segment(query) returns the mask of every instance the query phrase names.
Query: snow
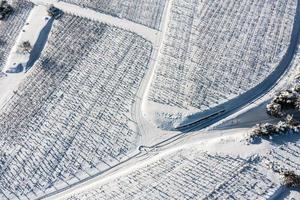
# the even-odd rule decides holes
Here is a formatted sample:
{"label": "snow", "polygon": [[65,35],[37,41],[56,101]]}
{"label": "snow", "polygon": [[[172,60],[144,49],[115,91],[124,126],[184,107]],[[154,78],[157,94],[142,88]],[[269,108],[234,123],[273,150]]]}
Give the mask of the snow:
{"label": "snow", "polygon": [[33,46],[37,41],[41,31],[47,25],[48,21],[48,20],[44,19],[47,17],[50,18],[47,13],[47,7],[39,5],[34,7],[30,13],[25,25],[22,30],[15,42],[15,44],[12,49],[8,58],[6,66],[3,68],[3,72],[4,72],[10,68],[22,64],[24,68],[25,70],[30,57],[30,53],[23,53],[20,48],[23,42],[28,41]]}
{"label": "snow", "polygon": [[11,73],[7,73],[6,76],[0,78],[0,109],[8,102],[10,98],[17,89],[22,82],[26,76],[25,72],[27,64],[30,60],[30,53],[24,53],[26,54],[20,52],[20,45],[25,41],[29,41],[33,47],[36,43],[42,30],[49,22],[44,18],[49,17],[47,13],[47,7],[39,5],[33,8],[30,13],[22,30],[17,38],[13,47],[9,55],[5,67],[1,70],[4,74],[9,68],[17,66],[22,63],[23,68],[23,72],[17,73],[15,74]]}
{"label": "snow", "polygon": [[[174,128],[181,124],[183,119],[194,114],[200,110],[184,101],[182,107],[148,101],[160,62],[164,57],[163,52],[168,39],[173,6],[193,5],[190,1],[172,0],[166,1],[160,31],[127,20],[56,0],[30,0],[36,4],[29,16],[24,27],[25,32],[20,32],[3,71],[18,63],[29,66],[28,71],[16,74],[0,75],[1,140],[0,165],[3,187],[0,194],[0,198],[34,199],[38,198],[55,199],[142,199],[149,198],[158,199],[209,198],[214,199],[225,198],[248,199],[262,198],[269,199],[300,199],[299,189],[291,190],[282,186],[282,177],[274,169],[289,169],[300,173],[299,153],[300,149],[300,135],[289,134],[259,139],[252,145],[248,140],[252,126],[261,122],[278,122],[265,113],[265,106],[277,91],[287,87],[295,75],[295,71],[299,69],[300,53],[296,54],[286,72],[268,89],[247,104],[226,115],[220,115],[218,123],[213,119],[208,120],[207,128],[193,127],[184,133]],[[47,9],[52,4],[67,13],[59,21],[45,20]],[[37,47],[31,55],[18,53],[18,48],[23,41],[29,41],[32,45]],[[281,47],[274,45],[280,59],[285,53]],[[124,70],[111,71],[112,66],[122,66]],[[285,22],[288,25],[295,15],[288,15]],[[289,26],[280,30],[281,34],[288,32]],[[275,68],[277,62],[271,62],[267,67]],[[124,66],[118,59],[126,57]],[[200,53],[190,46],[189,52]],[[192,89],[194,85],[187,82],[186,87]],[[229,99],[235,98],[235,94],[227,94]],[[199,109],[204,110],[208,108],[204,103]],[[280,36],[286,41],[289,34]],[[224,103],[226,99],[220,99],[219,103]],[[187,60],[188,67],[193,64]],[[218,78],[214,73],[211,77]],[[122,83],[120,88],[117,83]]]}
{"label": "snow", "polygon": [[0,70],[2,70],[7,60],[8,55],[10,52],[14,44],[16,39],[21,31],[30,12],[33,7],[33,4],[25,0],[9,0],[8,3],[11,4],[14,8],[14,12],[7,18],[9,19],[0,22],[0,37],[1,35],[0,44],[1,48],[0,49],[0,55],[1,53],[0,62]]}
{"label": "snow", "polygon": [[[219,131],[215,137],[210,136],[205,139],[199,137],[199,135],[195,135],[176,144],[171,144],[166,147],[159,149],[139,157],[127,164],[126,170],[121,168],[121,169],[89,182],[76,187],[49,199],[80,199],[133,198],[142,199],[147,196],[149,197],[154,195],[156,199],[166,199],[175,198],[182,199],[180,195],[179,191],[183,192],[184,196],[193,195],[198,198],[202,198],[210,196],[215,200],[217,195],[224,197],[227,195],[232,195],[236,198],[241,199],[250,199],[259,194],[258,198],[275,198],[287,189],[282,189],[280,175],[272,172],[265,163],[263,158],[268,155],[265,153],[275,148],[271,142],[265,140],[261,143],[256,145],[248,145],[246,141],[247,131],[243,129],[236,129],[222,132],[222,137]],[[252,190],[246,189],[244,193],[239,193],[244,187]],[[159,188],[163,189],[157,195],[155,191]],[[222,172],[222,178],[217,176],[220,171]],[[223,162],[223,158],[230,159]],[[218,161],[214,165],[214,158]],[[205,165],[205,170],[200,167]],[[167,194],[167,197],[159,196]],[[226,177],[229,171],[230,176]],[[151,158],[146,158],[151,154]],[[184,188],[189,188],[186,192]],[[213,131],[210,135],[214,135]],[[196,187],[199,189],[192,189]]]}
{"label": "snow", "polygon": [[[293,18],[299,20],[299,10],[295,1],[279,3],[270,2],[263,6],[246,1],[240,1],[236,4],[231,6],[231,0],[222,3],[207,1],[200,2],[196,1],[185,2],[181,1],[172,1],[170,10],[167,31],[164,30],[163,48],[160,52],[153,76],[150,82],[142,112],[147,113],[148,120],[163,129],[171,130],[175,128],[187,126],[201,119],[219,112],[222,115],[244,105],[258,96],[266,92],[283,73],[292,58],[296,47],[299,29],[298,23]],[[277,11],[281,13],[282,20],[287,21],[285,25],[279,23],[275,16]],[[269,25],[275,24],[276,28],[265,29],[266,18],[270,21]],[[247,20],[255,27],[255,34],[251,33],[254,29],[244,26]],[[284,31],[277,38],[266,35],[274,35],[277,29]],[[239,26],[241,22],[240,33],[236,33],[235,26]],[[257,16],[265,16],[257,21],[251,19]],[[272,5],[278,9],[275,13],[271,12]],[[245,5],[248,9],[248,13],[242,11]],[[263,50],[266,54],[256,54]],[[240,14],[231,10],[240,10]],[[209,17],[215,15],[214,21]],[[170,112],[169,105],[174,108]],[[219,9],[210,9],[214,6]],[[282,6],[287,4],[289,8]],[[244,17],[244,20],[237,20]],[[165,115],[165,122],[162,120]]]}
{"label": "snow", "polygon": [[148,40],[154,43],[156,41],[156,37],[158,33],[158,31],[139,24],[131,22],[131,21],[125,19],[117,18],[112,16],[97,12],[91,9],[87,8],[83,8],[79,6],[72,4],[59,1],[51,0],[30,0],[35,4],[48,6],[52,5],[62,10],[66,13],[76,15],[74,16],[79,16],[90,19],[96,21],[108,24],[109,25],[118,27],[124,29],[128,31],[134,32]]}
{"label": "snow", "polygon": [[[35,64],[28,72],[26,77],[16,92],[2,109],[0,134],[4,137],[0,140],[1,146],[0,151],[10,159],[10,166],[2,172],[2,177],[6,177],[2,184],[6,186],[0,195],[12,197],[11,190],[17,197],[26,196],[30,198],[35,194],[41,196],[49,194],[48,188],[63,188],[102,173],[117,165],[138,152],[138,148],[140,135],[137,131],[136,125],[130,115],[130,110],[140,83],[147,69],[152,49],[151,43],[134,33],[81,17],[66,14],[59,20],[54,22],[47,44],[42,54]],[[14,153],[10,153],[9,149],[15,149]],[[39,179],[30,180],[37,175]],[[16,176],[15,170],[20,171]],[[12,175],[15,181],[11,182]]]}
{"label": "snow", "polygon": [[103,0],[96,0],[98,1],[90,0],[61,0],[64,2],[77,5],[88,8],[92,9],[98,12],[105,13],[105,14],[120,18],[125,18],[136,23],[141,24],[154,29],[159,29],[160,25],[161,17],[163,13],[165,2],[167,0],[125,0],[121,1],[117,0],[109,0],[111,1]]}

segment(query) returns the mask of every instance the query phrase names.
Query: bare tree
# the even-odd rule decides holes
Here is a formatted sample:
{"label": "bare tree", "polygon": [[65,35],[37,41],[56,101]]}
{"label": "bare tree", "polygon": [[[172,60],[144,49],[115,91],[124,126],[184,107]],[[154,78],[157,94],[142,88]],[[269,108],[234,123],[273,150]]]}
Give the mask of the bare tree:
{"label": "bare tree", "polygon": [[25,41],[21,43],[23,44],[20,45],[20,47],[22,51],[23,52],[30,53],[32,49],[32,47],[29,41]]}

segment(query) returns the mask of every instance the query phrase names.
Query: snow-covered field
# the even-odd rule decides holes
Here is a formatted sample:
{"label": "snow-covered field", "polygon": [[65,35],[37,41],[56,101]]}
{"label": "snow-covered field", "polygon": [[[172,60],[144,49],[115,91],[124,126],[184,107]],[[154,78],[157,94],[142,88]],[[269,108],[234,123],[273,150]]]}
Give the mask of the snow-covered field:
{"label": "snow-covered field", "polygon": [[3,187],[0,193],[2,198],[6,197],[10,198],[25,195],[33,197],[58,187],[63,187],[72,182],[80,181],[80,179],[105,170],[125,159],[137,150],[139,136],[135,122],[131,120],[130,110],[134,100],[134,96],[147,69],[152,48],[149,42],[133,33],[75,16],[66,15],[60,20],[55,22],[45,50],[25,80],[1,111],[0,119],[1,149],[1,183]]}
{"label": "snow-covered field", "polygon": [[[42,34],[47,36],[47,32],[43,31],[47,26],[51,26],[51,21],[48,15],[47,11],[47,7],[43,6],[36,6],[31,9],[29,16],[27,17],[26,24],[23,24],[22,30],[14,41],[14,45],[10,51],[7,60],[6,64],[2,70],[5,72],[12,69],[16,68],[19,64],[23,64],[23,71],[27,71],[30,66],[29,60],[34,56],[34,52],[37,51],[38,41],[41,38],[43,38]],[[33,49],[32,53],[28,52],[22,50],[22,43],[26,41],[30,43]],[[23,15],[22,18],[26,19]],[[39,52],[42,50],[41,48]]]}
{"label": "snow-covered field", "polygon": [[143,110],[154,123],[163,128],[175,127],[184,120],[186,116],[196,113],[206,111],[246,92],[260,83],[275,69],[285,53],[290,43],[292,31],[296,14],[297,0],[255,1],[242,0],[234,1],[230,0],[222,1],[173,0],[171,6],[168,27],[163,43],[150,87],[146,97],[148,102],[143,106]]}
{"label": "snow-covered field", "polygon": [[[261,144],[251,145],[247,144],[245,139],[247,134],[242,130],[229,130],[225,136],[204,140],[200,139],[195,136],[190,137],[187,141],[181,140],[181,144],[171,146],[153,156],[143,164],[133,165],[127,169],[107,176],[103,179],[69,192],[60,197],[55,195],[55,198],[72,200],[83,199],[275,199],[288,198],[290,191],[285,188],[282,184],[282,178],[280,174],[274,173],[267,159],[273,159],[268,152],[276,150],[281,147],[273,143],[277,141],[295,138],[293,135],[280,136],[273,140],[269,141],[264,140]],[[289,158],[294,160],[298,159],[298,155],[294,154]],[[299,145],[299,141],[296,136],[296,140],[290,145]],[[300,194],[291,194],[298,199]],[[236,148],[240,148],[238,152]]]}
{"label": "snow-covered field", "polygon": [[139,169],[131,173],[112,180],[92,190],[73,195],[69,199],[162,199],[217,199],[221,198],[226,199],[249,199],[268,198],[280,187],[261,172],[260,167],[244,159],[220,155],[213,155],[192,149],[177,151]]}
{"label": "snow-covered field", "polygon": [[269,152],[270,155],[266,158],[268,160],[266,161],[270,166],[270,167],[274,168],[278,170],[291,170],[300,173],[300,161],[299,157],[300,147],[300,141],[296,142],[292,141],[293,142],[288,142],[285,144],[280,145]]}
{"label": "snow-covered field", "polygon": [[61,0],[64,2],[75,4],[84,7],[90,8],[95,10],[101,12],[121,18],[125,18],[129,20],[155,29],[159,29],[162,16],[166,0],[121,0],[123,1],[117,0]]}
{"label": "snow-covered field", "polygon": [[[29,0],[8,1],[16,11],[5,21],[0,21],[0,67],[3,71],[0,75],[0,199],[49,199],[53,200],[110,199],[300,199],[300,188],[291,189],[283,185],[282,171],[291,170],[300,175],[300,135],[295,133],[253,139],[251,126],[261,122],[276,122],[280,120],[265,114],[265,106],[278,90],[287,89],[295,81],[300,68],[299,33],[300,8],[297,0],[147,0]],[[189,117],[196,113],[214,112],[214,107],[239,97],[246,103],[236,105],[236,109],[220,118],[218,123],[210,118],[206,119],[209,126],[205,129],[173,129],[184,120],[191,121]],[[47,11],[51,5],[65,13],[59,18],[51,17]],[[27,68],[20,73],[3,73],[8,69],[20,63]],[[25,40],[34,47],[25,54],[19,54],[19,48]],[[271,81],[265,90],[251,93],[251,89],[264,81]],[[242,97],[248,90],[253,99],[247,102]],[[271,75],[279,69],[279,73],[270,80]]]}

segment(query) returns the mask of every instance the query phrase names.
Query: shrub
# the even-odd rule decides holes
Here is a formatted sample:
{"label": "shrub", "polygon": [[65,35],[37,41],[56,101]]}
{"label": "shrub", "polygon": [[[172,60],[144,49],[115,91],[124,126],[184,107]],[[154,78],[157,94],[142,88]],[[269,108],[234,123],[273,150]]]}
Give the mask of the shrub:
{"label": "shrub", "polygon": [[300,123],[296,120],[294,119],[292,115],[287,115],[285,121],[281,121],[279,122],[275,125],[269,123],[261,124],[256,125],[252,131],[250,138],[253,138],[259,136],[270,136],[276,134],[282,134],[290,132],[294,132],[292,133],[298,132],[300,127]]}
{"label": "shrub", "polygon": [[268,104],[266,108],[268,114],[275,117],[283,117],[284,115],[284,113],[282,111],[282,106],[280,104],[273,102],[269,104]]}
{"label": "shrub", "polygon": [[298,175],[293,171],[287,171],[283,172],[283,179],[284,185],[288,186],[286,187],[290,187],[294,188],[300,186],[300,176]]}

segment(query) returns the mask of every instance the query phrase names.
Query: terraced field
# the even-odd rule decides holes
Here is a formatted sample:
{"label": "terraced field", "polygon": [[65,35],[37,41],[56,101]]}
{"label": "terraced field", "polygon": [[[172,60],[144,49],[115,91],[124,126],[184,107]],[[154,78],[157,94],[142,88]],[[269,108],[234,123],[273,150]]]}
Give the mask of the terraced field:
{"label": "terraced field", "polygon": [[299,157],[300,147],[300,143],[299,141],[297,142],[292,142],[285,144],[279,146],[271,150],[268,157],[266,157],[266,162],[269,166],[275,170],[283,171],[287,170],[291,171],[295,171],[298,174],[300,174],[300,161]]}
{"label": "terraced field", "polygon": [[62,0],[65,2],[75,4],[84,7],[90,8],[100,12],[115,16],[122,18],[125,18],[129,20],[155,29],[159,29],[166,1],[167,0],[121,0],[123,1],[117,0]]}
{"label": "terraced field", "polygon": [[139,140],[136,123],[131,119],[131,107],[134,102],[136,93],[147,69],[152,49],[151,43],[134,33],[82,18],[69,15],[65,15],[61,20],[55,22],[49,37],[49,41],[40,58],[29,73],[26,79],[1,111],[0,120],[0,199],[25,198],[32,199],[61,187],[65,187],[84,178],[103,171],[117,164],[136,151]]}
{"label": "terraced field", "polygon": [[263,81],[276,68],[286,52],[291,40],[297,4],[297,0],[281,0],[277,1],[267,0],[252,1],[246,0],[219,0],[215,1],[205,0],[201,1],[193,0],[174,0],[172,4],[168,26],[151,85],[147,97],[149,102],[145,107],[145,112],[149,113],[163,121],[166,116],[173,115],[179,118],[193,113],[206,111],[238,96],[253,88]]}
{"label": "terraced field", "polygon": [[130,173],[108,181],[92,189],[72,195],[66,199],[70,200],[101,199],[218,199],[222,198],[227,199],[266,199],[272,196],[280,186],[272,181],[262,173],[260,164],[254,163],[248,160],[227,156],[210,154],[193,149],[184,149],[165,156]]}

